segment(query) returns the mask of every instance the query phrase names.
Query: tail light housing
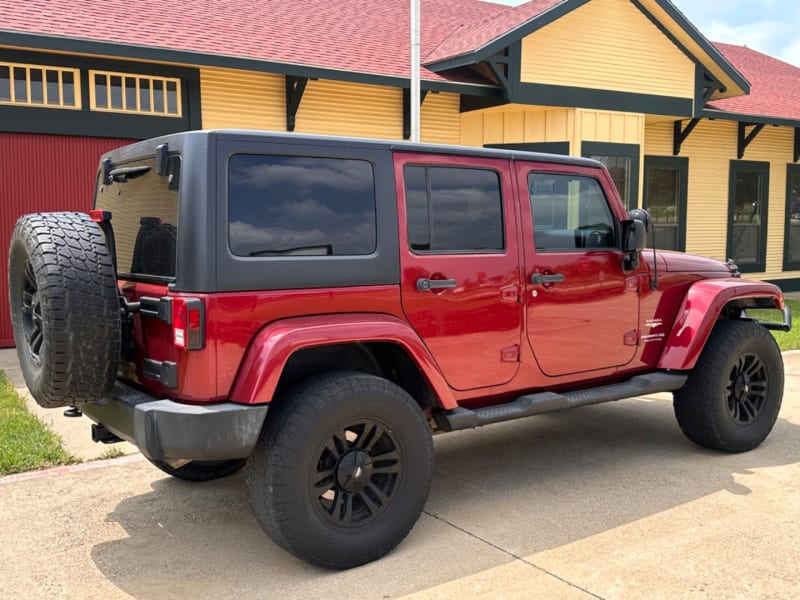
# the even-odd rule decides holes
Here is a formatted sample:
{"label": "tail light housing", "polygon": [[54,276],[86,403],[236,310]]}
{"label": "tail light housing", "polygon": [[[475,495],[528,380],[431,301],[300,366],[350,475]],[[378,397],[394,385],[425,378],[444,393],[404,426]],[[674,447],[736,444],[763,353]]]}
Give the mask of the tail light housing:
{"label": "tail light housing", "polygon": [[173,343],[177,348],[185,350],[199,350],[204,348],[206,336],[205,327],[205,306],[202,299],[174,297],[172,301],[172,319]]}

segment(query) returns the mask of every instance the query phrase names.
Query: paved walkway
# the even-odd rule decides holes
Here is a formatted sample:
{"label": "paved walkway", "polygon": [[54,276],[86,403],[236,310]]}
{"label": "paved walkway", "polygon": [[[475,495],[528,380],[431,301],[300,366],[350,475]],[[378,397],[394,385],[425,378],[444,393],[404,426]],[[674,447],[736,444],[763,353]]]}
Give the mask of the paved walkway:
{"label": "paved walkway", "polygon": [[772,434],[759,449],[730,456],[698,448],[684,438],[675,423],[670,401],[657,397],[632,399],[435,437],[436,469],[431,495],[420,520],[407,539],[385,559],[342,573],[320,571],[286,554],[263,534],[249,510],[243,472],[223,480],[196,485],[170,478],[136,455],[0,481],[0,591],[3,598],[157,599],[168,598],[305,598],[424,599],[498,598],[709,599],[724,598],[797,600],[800,588],[800,352],[785,354],[787,378],[783,411]]}

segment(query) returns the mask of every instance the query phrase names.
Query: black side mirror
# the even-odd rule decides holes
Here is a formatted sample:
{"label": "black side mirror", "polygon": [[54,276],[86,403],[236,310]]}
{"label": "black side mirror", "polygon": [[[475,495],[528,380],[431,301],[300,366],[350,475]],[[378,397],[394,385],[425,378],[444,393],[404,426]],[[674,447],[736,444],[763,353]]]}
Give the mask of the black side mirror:
{"label": "black side mirror", "polygon": [[643,222],[645,227],[645,231],[650,231],[652,223],[652,220],[649,213],[646,209],[635,208],[628,211],[628,218],[633,220],[637,220]]}
{"label": "black side mirror", "polygon": [[621,251],[628,253],[636,253],[642,250],[646,245],[646,226],[643,221],[636,219],[629,219],[621,222],[622,228],[622,240]]}
{"label": "black side mirror", "polygon": [[621,250],[628,254],[623,258],[622,267],[625,272],[633,271],[639,269],[640,259],[639,254],[646,244],[646,230],[645,225],[642,221],[634,219],[629,219],[621,222],[622,235],[621,240]]}

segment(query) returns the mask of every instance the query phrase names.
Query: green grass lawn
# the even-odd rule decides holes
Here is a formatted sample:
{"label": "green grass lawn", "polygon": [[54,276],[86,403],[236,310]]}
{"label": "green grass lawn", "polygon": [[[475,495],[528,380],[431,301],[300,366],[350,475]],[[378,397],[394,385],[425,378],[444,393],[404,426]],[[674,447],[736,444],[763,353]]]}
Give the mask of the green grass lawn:
{"label": "green grass lawn", "polygon": [[[800,349],[800,315],[800,299],[787,299],[786,303],[791,309],[794,322],[793,329],[789,332],[772,331],[772,332],[782,351]],[[748,314],[753,317],[765,321],[782,321],[782,316],[780,312],[775,310],[748,310]]]}
{"label": "green grass lawn", "polygon": [[16,392],[4,374],[0,370],[0,476],[78,462],[79,461],[64,451],[59,437],[51,432],[33,415],[26,410],[24,401]]}

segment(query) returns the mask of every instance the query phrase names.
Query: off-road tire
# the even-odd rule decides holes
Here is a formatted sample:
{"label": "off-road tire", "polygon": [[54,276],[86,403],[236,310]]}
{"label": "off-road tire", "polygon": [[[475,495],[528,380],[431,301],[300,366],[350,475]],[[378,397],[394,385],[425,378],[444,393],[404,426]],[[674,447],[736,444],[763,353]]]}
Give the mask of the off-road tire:
{"label": "off-road tire", "polygon": [[394,548],[408,533],[418,519],[428,495],[433,469],[433,451],[430,427],[415,400],[401,388],[382,378],[356,372],[333,372],[314,377],[293,388],[272,406],[254,452],[249,459],[247,483],[252,508],[260,525],[277,544],[307,562],[331,569],[351,568],[379,558]]}
{"label": "off-road tire", "polygon": [[763,327],[751,321],[720,321],[715,326],[685,386],[674,393],[674,409],[677,420],[686,437],[701,446],[733,453],[748,451],[758,446],[769,434],[778,416],[783,396],[784,374],[782,356],[773,336]]}
{"label": "off-road tire", "polygon": [[9,253],[9,296],[14,337],[23,376],[32,395],[39,405],[48,408],[92,402],[111,389],[117,372],[120,350],[120,304],[112,260],[99,226],[84,213],[39,213],[22,216],[13,230]]}
{"label": "off-road tire", "polygon": [[149,459],[152,464],[162,471],[170,475],[183,480],[195,482],[203,482],[226,477],[235,473],[244,467],[246,463],[246,459],[237,459],[218,461],[192,461],[178,468],[174,468],[164,461]]}

